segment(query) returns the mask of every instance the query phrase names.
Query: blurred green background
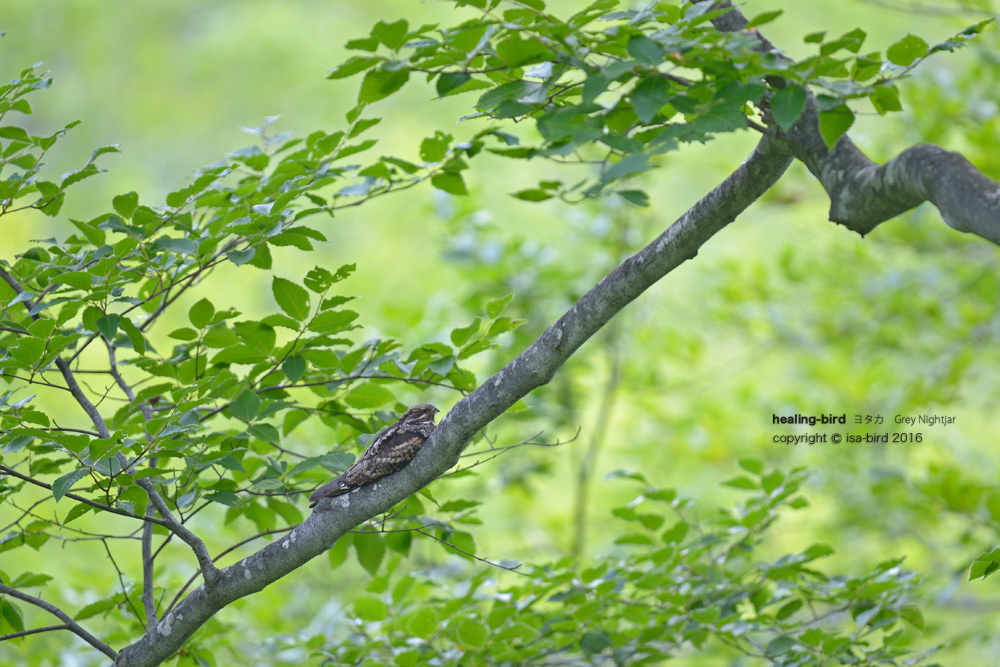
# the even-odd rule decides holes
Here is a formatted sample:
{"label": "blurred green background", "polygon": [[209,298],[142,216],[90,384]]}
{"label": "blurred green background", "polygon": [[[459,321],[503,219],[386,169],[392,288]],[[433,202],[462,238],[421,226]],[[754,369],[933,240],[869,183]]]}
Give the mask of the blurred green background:
{"label": "blurred green background", "polygon": [[[949,230],[927,205],[880,227],[865,240],[826,221],[827,199],[818,184],[796,164],[774,190],[685,264],[629,307],[562,370],[552,384],[527,398],[531,411],[496,425],[501,444],[517,442],[541,430],[543,441],[577,439],[558,449],[522,448],[480,468],[481,475],[442,488],[485,501],[475,535],[482,555],[542,562],[570,553],[609,553],[620,530],[608,510],[630,499],[627,490],[602,479],[610,469],[629,467],[698,500],[706,513],[740,495],[718,483],[736,474],[735,459],[752,455],[784,469],[809,467],[811,507],[783,520],[775,554],[822,540],[838,550],[822,567],[856,572],[896,555],[928,577],[922,589],[928,620],[924,645],[951,643],[937,657],[942,664],[985,665],[998,654],[996,580],[967,582],[970,561],[996,544],[1000,530],[1000,494],[997,490],[998,258],[996,248]],[[7,219],[0,255],[9,261],[29,240],[67,234],[69,217],[86,219],[107,209],[112,196],[135,189],[151,204],[182,185],[190,171],[254,141],[238,129],[280,114],[274,131],[336,130],[354,104],[359,78],[326,82],[325,74],[346,57],[343,45],[381,19],[454,24],[462,16],[450,3],[311,1],[5,0],[0,11],[2,77],[42,60],[55,79],[52,89],[34,98],[30,129],[51,131],[75,119],[83,121],[49,158],[55,173],[77,168],[98,145],[119,144],[123,153],[103,158],[107,173],[78,185],[58,219],[28,214]],[[298,280],[311,265],[359,264],[349,286],[366,327],[355,339],[392,335],[411,345],[469,323],[488,300],[514,291],[513,310],[529,322],[476,368],[480,381],[505,363],[623,258],[652,239],[747,157],[757,138],[745,131],[671,153],[640,185],[652,196],[648,210],[613,201],[573,208],[557,203],[530,204],[508,196],[545,178],[575,179],[550,164],[510,164],[495,156],[478,156],[466,176],[472,195],[460,199],[423,187],[340,213],[317,224],[331,240],[308,259],[275,251],[277,274]],[[991,178],[1000,179],[997,30],[992,28],[962,52],[936,55],[902,86],[905,112],[884,118],[862,105],[852,136],[871,157],[882,162],[914,142],[931,141],[962,152]],[[342,605],[367,577],[355,562],[331,574],[326,560],[319,559],[284,580],[224,610],[208,629],[244,638],[219,664],[292,664],[302,656],[278,650],[275,637],[329,630]],[[934,43],[977,20],[977,16],[925,15],[856,2],[805,3],[749,0],[740,7],[747,16],[784,6],[785,14],[765,30],[770,40],[795,58],[808,52],[801,35],[824,29],[835,35],[861,26],[869,35],[865,50],[882,49],[910,32]],[[474,122],[452,125],[475,101],[471,94],[436,101],[432,88],[414,78],[402,92],[368,111],[384,118],[372,153],[415,158],[420,139],[439,128],[466,137],[481,127]],[[72,605],[84,605],[112,586],[100,545],[85,553],[51,543],[37,554],[23,549],[0,556],[0,569],[44,571],[70,581],[57,594]],[[850,433],[921,431],[922,443],[788,446],[772,442],[773,435],[826,430],[771,425],[771,414],[847,413]],[[259,314],[273,310],[267,273],[233,269],[189,296]],[[0,645],[2,664],[94,664],[96,658],[63,632]],[[213,554],[257,531],[242,519],[221,530],[206,516],[196,527],[210,536]],[[954,425],[904,429],[891,422],[895,415],[955,415]],[[194,569],[180,547],[159,575],[180,585]],[[329,437],[318,426],[295,431],[296,448],[321,452]],[[583,540],[576,486],[581,463],[592,469]],[[722,654],[691,658],[691,664],[741,664]],[[881,427],[854,426],[853,415],[882,416]],[[137,578],[138,546],[119,555]],[[426,552],[423,565],[448,567],[440,552]],[[453,395],[421,395],[445,408]],[[29,627],[50,622],[31,608]],[[555,12],[583,4],[552,1]]]}

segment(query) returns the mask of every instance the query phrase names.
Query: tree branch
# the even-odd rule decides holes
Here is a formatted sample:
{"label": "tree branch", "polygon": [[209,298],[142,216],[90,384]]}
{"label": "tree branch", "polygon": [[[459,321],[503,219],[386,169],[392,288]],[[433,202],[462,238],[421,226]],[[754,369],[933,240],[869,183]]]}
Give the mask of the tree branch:
{"label": "tree branch", "polygon": [[62,624],[63,625],[49,626],[21,631],[0,636],[0,641],[5,641],[25,636],[52,631],[70,629],[68,625]]}
{"label": "tree branch", "polygon": [[[202,540],[176,520],[163,499],[156,490],[153,481],[147,478],[136,482],[145,492],[162,517],[162,521],[156,521],[165,526],[191,547],[195,554],[207,585],[211,586],[215,578],[217,571],[213,564],[207,548]],[[79,386],[71,370],[68,362],[61,357],[57,357],[55,361],[71,393],[90,418],[101,438],[109,438],[111,434],[100,412]],[[21,285],[6,271],[0,268],[0,276],[18,295],[24,291]],[[129,468],[128,460],[119,451],[118,458],[123,471]],[[34,305],[29,298],[22,301],[30,313]],[[124,385],[116,371],[113,375],[118,382]],[[37,320],[38,316],[34,314],[33,319]],[[109,344],[109,352],[113,349]],[[108,506],[100,506],[106,510]],[[111,360],[114,365],[113,353]]]}
{"label": "tree branch", "polygon": [[5,594],[41,608],[56,616],[64,623],[66,628],[72,631],[93,647],[100,651],[115,661],[118,657],[118,653],[92,635],[74,621],[64,612],[55,606],[36,597],[28,595],[16,589],[0,583],[0,593]]}
{"label": "tree branch", "polygon": [[[1000,246],[1000,185],[984,175],[962,155],[930,144],[912,146],[882,166],[867,157],[847,135],[842,136],[831,151],[827,146],[819,129],[819,117],[812,92],[807,88],[807,109],[787,133],[772,121],[768,125],[820,182],[832,201],[828,219],[864,236],[879,225],[927,201],[937,207],[945,223],[957,231],[971,233]],[[715,9],[731,8],[728,12],[712,20],[719,31],[733,31],[745,28],[746,20],[738,9],[732,8],[729,0],[716,3]],[[774,48],[760,33],[755,33],[762,49],[769,51]]]}
{"label": "tree branch", "polygon": [[210,591],[199,586],[141,640],[123,650],[117,664],[123,667],[155,666],[178,650],[197,629],[227,604],[263,589],[327,550],[345,533],[370,518],[385,512],[451,468],[476,432],[534,389],[548,382],[559,367],[588,339],[602,328],[614,315],[670,271],[695,255],[701,246],[771,187],[789,165],[793,156],[764,137],[748,160],[652,243],[618,267],[582,298],[520,355],[448,412],[416,458],[403,470],[343,496],[323,500],[310,517],[286,536],[223,570]]}

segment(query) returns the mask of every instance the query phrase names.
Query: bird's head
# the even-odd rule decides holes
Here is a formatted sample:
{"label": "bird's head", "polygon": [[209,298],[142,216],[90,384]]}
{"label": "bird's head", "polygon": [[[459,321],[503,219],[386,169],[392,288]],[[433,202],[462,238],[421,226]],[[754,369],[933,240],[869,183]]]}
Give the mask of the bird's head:
{"label": "bird's head", "polygon": [[435,414],[440,411],[435,406],[428,404],[420,404],[409,408],[400,419],[400,421],[415,422],[427,422],[434,423]]}

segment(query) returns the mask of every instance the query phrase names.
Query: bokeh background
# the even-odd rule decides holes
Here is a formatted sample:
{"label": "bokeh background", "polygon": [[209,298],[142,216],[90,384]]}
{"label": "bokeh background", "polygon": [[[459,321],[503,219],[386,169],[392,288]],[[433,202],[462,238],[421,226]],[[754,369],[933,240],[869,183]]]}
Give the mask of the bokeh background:
{"label": "bokeh background", "polygon": [[[516,449],[442,491],[482,499],[482,525],[472,527],[482,555],[535,562],[612,552],[620,528],[608,510],[630,499],[629,490],[603,478],[611,469],[632,468],[697,500],[706,513],[740,495],[718,483],[737,474],[735,459],[751,455],[779,468],[808,467],[810,507],[783,519],[771,548],[778,554],[821,540],[838,549],[822,566],[857,573],[889,557],[907,556],[906,566],[926,574],[921,601],[929,618],[922,645],[948,644],[936,657],[942,664],[988,665],[999,655],[996,581],[967,582],[970,562],[999,541],[998,441],[998,249],[950,230],[927,205],[883,225],[865,240],[826,221],[826,195],[798,164],[774,189],[687,263],[645,294],[575,356],[550,385],[526,398],[531,410],[498,423],[500,444],[528,439],[573,442],[557,448]],[[360,79],[328,81],[325,74],[348,55],[343,45],[381,19],[454,24],[462,14],[449,3],[378,0],[291,1],[5,0],[0,8],[0,77],[42,60],[55,79],[52,89],[34,97],[30,129],[53,131],[71,120],[83,120],[48,158],[56,173],[80,167],[95,147],[119,143],[122,153],[102,158],[107,172],[76,187],[57,219],[27,213],[5,219],[0,255],[9,261],[29,240],[68,234],[67,217],[86,219],[107,210],[112,196],[134,189],[153,204],[182,185],[190,172],[254,141],[240,129],[277,114],[274,131],[336,130],[354,103]],[[573,182],[574,171],[481,155],[466,174],[470,197],[452,197],[425,186],[342,212],[317,224],[329,238],[306,263],[275,248],[277,274],[299,280],[313,263],[331,267],[358,262],[349,286],[366,328],[355,337],[393,336],[411,345],[468,324],[488,300],[513,292],[512,313],[529,321],[475,367],[481,381],[517,353],[623,258],[652,239],[747,157],[757,138],[747,131],[669,153],[658,169],[637,182],[652,197],[649,209],[609,200],[583,206],[522,202],[508,195],[547,177]],[[935,55],[901,86],[905,111],[884,118],[862,104],[851,135],[872,158],[882,162],[913,143],[930,141],[962,152],[990,177],[1000,181],[998,114],[1000,43],[995,27],[958,53]],[[217,656],[221,664],[292,664],[297,654],[281,651],[276,637],[328,630],[367,576],[354,561],[334,572],[319,558],[286,579],[220,613],[215,629],[241,638],[238,648]],[[810,52],[801,36],[824,29],[835,35],[861,26],[869,35],[864,51],[880,50],[911,32],[934,44],[982,17],[991,3],[873,3],[849,0],[827,3],[746,0],[745,15],[783,7],[786,14],[765,29],[770,40],[795,58]],[[470,109],[474,94],[438,100],[427,84],[414,78],[402,92],[375,106],[379,152],[415,159],[420,139],[442,128],[462,138],[481,128],[475,121],[451,125]],[[51,542],[41,551],[0,553],[0,570],[60,573],[45,593],[82,606],[113,585],[96,546],[90,558]],[[922,443],[782,445],[773,435],[834,430],[772,425],[772,414],[847,414],[845,433],[922,432]],[[0,644],[0,664],[90,664],[96,659],[66,632]],[[264,314],[274,309],[267,273],[247,268],[202,287],[217,306]],[[224,528],[206,518],[213,553],[258,531],[243,519]],[[893,423],[894,416],[949,415],[953,425],[906,429]],[[320,424],[295,431],[297,447],[322,451],[329,437]],[[193,570],[179,547],[160,575],[179,586]],[[442,553],[427,551],[421,565],[459,572]],[[689,658],[698,665],[741,665],[722,653]],[[431,392],[418,397],[446,408],[457,397]],[[881,417],[882,425],[854,425],[855,415]],[[583,3],[553,0],[550,9],[574,9]],[[137,554],[121,553],[137,578]],[[30,608],[29,627],[49,622]],[[581,469],[590,472],[581,495]]]}

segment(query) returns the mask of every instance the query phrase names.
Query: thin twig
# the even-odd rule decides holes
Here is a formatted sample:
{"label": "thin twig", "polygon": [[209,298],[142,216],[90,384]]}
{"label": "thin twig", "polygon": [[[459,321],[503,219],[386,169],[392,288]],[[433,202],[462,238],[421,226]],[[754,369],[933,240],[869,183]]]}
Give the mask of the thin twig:
{"label": "thin twig", "polygon": [[52,631],[70,629],[69,625],[61,624],[63,625],[50,626],[12,633],[0,636],[0,641],[5,641],[29,635]]}
{"label": "thin twig", "polygon": [[458,552],[492,566],[505,570],[513,572],[522,576],[530,576],[526,573],[517,570],[521,566],[520,562],[517,566],[511,567],[505,566],[500,564],[467,552],[444,540],[434,535],[420,529],[414,529],[419,533],[435,540]]}

